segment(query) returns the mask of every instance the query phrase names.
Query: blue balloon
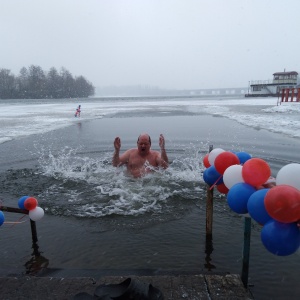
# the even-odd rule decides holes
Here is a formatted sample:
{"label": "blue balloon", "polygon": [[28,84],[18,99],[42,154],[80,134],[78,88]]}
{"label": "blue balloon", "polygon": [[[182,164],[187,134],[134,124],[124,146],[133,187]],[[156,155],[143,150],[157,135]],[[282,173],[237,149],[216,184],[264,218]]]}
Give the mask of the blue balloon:
{"label": "blue balloon", "polygon": [[297,251],[300,246],[300,231],[296,223],[283,223],[273,220],[265,224],[261,232],[261,238],[262,242],[267,250],[272,253],[279,256],[285,256],[290,255]]}
{"label": "blue balloon", "polygon": [[223,183],[223,176],[218,172],[214,166],[210,166],[209,168],[205,169],[205,171],[203,173],[203,178],[205,182],[209,185],[218,184]]}
{"label": "blue balloon", "polygon": [[248,211],[251,217],[257,222],[262,225],[266,224],[268,221],[272,220],[271,216],[268,213],[265,207],[264,203],[264,199],[266,194],[270,189],[262,189],[253,193],[250,197],[247,204]]}
{"label": "blue balloon", "polygon": [[3,213],[4,212],[0,211],[0,227],[4,222],[5,218]]}
{"label": "blue balloon", "polygon": [[227,196],[227,201],[230,208],[235,212],[239,214],[244,214],[248,212],[247,205],[247,203],[249,198],[256,190],[254,187],[246,183],[237,183],[230,188],[228,193]]}
{"label": "blue balloon", "polygon": [[249,153],[243,152],[236,152],[238,153],[234,153],[238,156],[240,163],[240,164],[244,164],[247,160],[251,159],[252,157]]}
{"label": "blue balloon", "polygon": [[24,204],[25,200],[30,196],[25,196],[21,197],[18,201],[18,205],[20,209],[25,209]]}

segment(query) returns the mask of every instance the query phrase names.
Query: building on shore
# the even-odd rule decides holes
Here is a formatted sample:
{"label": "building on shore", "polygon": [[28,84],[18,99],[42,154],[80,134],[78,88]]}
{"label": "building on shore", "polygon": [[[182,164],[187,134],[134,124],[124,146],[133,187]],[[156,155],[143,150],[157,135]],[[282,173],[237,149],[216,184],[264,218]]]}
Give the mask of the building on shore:
{"label": "building on shore", "polygon": [[298,72],[294,71],[288,71],[290,72],[283,71],[285,72],[277,72],[273,74],[273,80],[263,80],[249,81],[248,93],[244,95],[247,97],[266,97],[270,96],[277,97],[281,94],[282,89],[287,89],[300,88],[300,79],[298,76]]}

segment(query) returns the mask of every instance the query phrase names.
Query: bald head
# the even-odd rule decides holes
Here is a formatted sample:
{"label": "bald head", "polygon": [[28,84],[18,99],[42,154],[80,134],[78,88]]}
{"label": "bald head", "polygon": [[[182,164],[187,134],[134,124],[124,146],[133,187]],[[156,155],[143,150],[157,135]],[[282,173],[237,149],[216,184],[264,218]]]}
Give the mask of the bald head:
{"label": "bald head", "polygon": [[143,141],[143,143],[146,139],[148,141],[151,146],[151,137],[146,133],[142,133],[144,134],[140,134],[140,136],[138,138],[137,143],[139,143],[139,141]]}

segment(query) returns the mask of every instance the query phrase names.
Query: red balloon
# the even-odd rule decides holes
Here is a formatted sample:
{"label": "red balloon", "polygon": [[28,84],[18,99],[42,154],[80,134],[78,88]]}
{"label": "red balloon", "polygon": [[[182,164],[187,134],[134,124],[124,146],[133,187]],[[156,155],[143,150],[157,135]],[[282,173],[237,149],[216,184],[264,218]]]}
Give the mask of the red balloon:
{"label": "red balloon", "polygon": [[219,184],[216,186],[218,191],[221,193],[226,194],[227,194],[229,190],[224,183],[220,183],[222,184]]}
{"label": "red balloon", "polygon": [[203,157],[203,163],[206,168],[209,168],[211,166],[208,160],[209,153],[207,154]]}
{"label": "red balloon", "polygon": [[270,216],[277,221],[284,223],[290,223],[297,222],[300,218],[300,191],[292,186],[286,185],[279,185],[270,189],[267,193],[264,199],[264,204],[267,211]]}
{"label": "red balloon", "polygon": [[35,209],[37,207],[38,203],[37,199],[33,197],[29,197],[25,200],[24,205],[25,209],[30,210],[28,211]]}
{"label": "red balloon", "polygon": [[233,153],[228,151],[224,151],[217,156],[215,160],[214,165],[216,169],[220,174],[224,174],[225,170],[229,167],[233,165],[239,165],[240,163],[239,159],[237,155]]}
{"label": "red balloon", "polygon": [[265,183],[269,178],[271,175],[271,171],[270,167],[267,162],[259,158],[251,158],[244,163],[242,170],[242,176],[245,182],[251,185],[256,187],[261,185]]}

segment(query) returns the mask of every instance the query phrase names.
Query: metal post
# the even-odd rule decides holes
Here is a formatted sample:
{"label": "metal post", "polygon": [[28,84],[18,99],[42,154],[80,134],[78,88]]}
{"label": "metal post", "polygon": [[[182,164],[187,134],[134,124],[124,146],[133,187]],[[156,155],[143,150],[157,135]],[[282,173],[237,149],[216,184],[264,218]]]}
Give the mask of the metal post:
{"label": "metal post", "polygon": [[245,217],[244,226],[244,240],[243,255],[243,259],[242,272],[241,279],[245,287],[247,288],[248,284],[249,263],[250,251],[251,228],[251,218],[249,217]]}
{"label": "metal post", "polygon": [[298,88],[297,91],[297,96],[296,101],[299,102],[300,100],[300,88]]}
{"label": "metal post", "polygon": [[292,88],[291,102],[293,102],[293,100],[295,92],[295,88]]}
{"label": "metal post", "polygon": [[281,101],[282,103],[284,101],[285,91],[284,87],[282,90]]}
{"label": "metal post", "polygon": [[38,241],[36,227],[36,222],[32,220],[30,220],[31,229],[32,237],[32,242],[33,254],[36,256],[40,256],[39,247],[37,243]]}
{"label": "metal post", "polygon": [[30,219],[31,230],[32,234],[32,240],[33,244],[36,244],[38,240],[37,237],[36,225],[35,221],[34,221]]}
{"label": "metal post", "polygon": [[[206,235],[208,235],[212,236],[212,232],[213,214],[213,188],[207,185],[207,193],[206,212]],[[209,152],[211,152],[213,148],[213,145],[209,145]]]}
{"label": "metal post", "polygon": [[285,93],[286,91],[285,98],[285,102],[288,102],[289,94],[290,89],[288,88],[284,90],[286,90]]}
{"label": "metal post", "polygon": [[205,259],[205,265],[204,263],[205,268],[209,271],[211,271],[216,268],[216,266],[210,262],[212,261],[211,255],[214,249],[213,246],[213,240],[212,235],[206,235],[205,253],[206,254]]}

